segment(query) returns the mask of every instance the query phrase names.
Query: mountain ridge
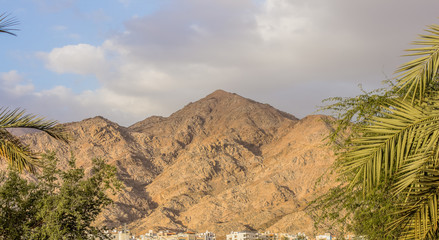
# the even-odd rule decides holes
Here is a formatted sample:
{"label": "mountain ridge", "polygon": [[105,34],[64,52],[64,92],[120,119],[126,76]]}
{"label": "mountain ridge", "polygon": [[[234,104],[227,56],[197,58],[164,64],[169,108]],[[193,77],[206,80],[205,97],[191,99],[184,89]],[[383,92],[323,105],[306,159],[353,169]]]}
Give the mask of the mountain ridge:
{"label": "mountain ridge", "polygon": [[167,117],[151,116],[126,128],[100,116],[64,124],[74,140],[68,145],[55,141],[41,133],[26,135],[21,138],[35,150],[41,151],[48,149],[55,151],[60,159],[60,167],[64,167],[70,152],[74,152],[78,165],[88,169],[92,158],[101,157],[118,168],[118,176],[127,187],[114,198],[116,204],[100,216],[99,224],[115,227],[126,223],[137,234],[153,229],[213,231],[221,236],[233,230],[260,230],[313,232],[311,221],[303,209],[316,192],[325,190],[329,185],[315,189],[314,181],[323,174],[333,161],[334,157],[328,146],[323,146],[323,138],[332,129],[322,120],[329,117],[321,115],[308,116],[300,120],[267,104],[263,104],[222,90],[218,90],[186,106]]}

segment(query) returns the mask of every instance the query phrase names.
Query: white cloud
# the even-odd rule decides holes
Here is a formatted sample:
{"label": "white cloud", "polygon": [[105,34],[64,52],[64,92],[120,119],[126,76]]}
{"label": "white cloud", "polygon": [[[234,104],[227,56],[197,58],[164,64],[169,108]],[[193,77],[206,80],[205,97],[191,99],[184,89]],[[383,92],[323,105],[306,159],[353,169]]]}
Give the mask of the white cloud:
{"label": "white cloud", "polygon": [[64,99],[72,97],[72,91],[68,88],[64,86],[56,86],[50,89],[37,92],[35,94],[35,96],[40,97],[54,97],[62,99]]}
{"label": "white cloud", "polygon": [[106,68],[106,63],[105,54],[103,50],[99,47],[92,46],[88,44],[80,44],[76,45],[68,45],[61,48],[54,48],[51,52],[47,53],[40,53],[40,56],[45,59],[46,63],[46,67],[55,72],[60,73],[92,74],[96,74],[97,72],[101,71]]}
{"label": "white cloud", "polygon": [[[170,2],[154,13],[133,18],[125,22],[125,30],[110,37],[101,45],[95,46],[88,44],[69,45],[41,54],[48,69],[60,74],[67,73],[96,76],[100,85],[98,89],[76,93],[70,89],[60,86],[33,94],[36,102],[50,101],[56,107],[62,107],[76,117],[102,115],[126,125],[151,115],[168,115],[190,101],[196,100],[219,88],[235,92],[254,99],[270,103],[286,111],[303,116],[311,113],[324,97],[354,95],[359,82],[366,87],[375,88],[384,77],[382,71],[389,75],[402,60],[397,58],[425,25],[435,22],[439,2],[426,0],[420,2],[382,1],[374,0],[361,2],[344,0],[268,0],[260,2],[252,0],[227,0],[221,1],[183,0]],[[9,77],[11,81],[22,82],[19,77],[12,72]]]}
{"label": "white cloud", "polygon": [[307,32],[312,31],[312,19],[313,15],[312,12],[316,13],[319,9],[318,6],[312,6],[316,8],[310,9],[309,3],[296,1],[294,5],[292,1],[284,0],[268,0],[262,4],[262,9],[261,13],[256,15],[257,30],[265,41],[276,40],[282,40],[280,41],[291,40],[295,37],[299,37]]}
{"label": "white cloud", "polygon": [[1,73],[0,75],[0,79],[2,83],[2,84],[6,85],[10,85],[22,82],[24,80],[22,76],[15,70],[10,70],[12,71]]}
{"label": "white cloud", "polygon": [[[98,115],[104,116],[122,124],[128,125],[145,118],[145,111],[162,113],[163,106],[147,96],[130,96],[121,94],[104,88],[93,91],[87,90],[76,94],[72,89],[60,85],[52,88],[39,91],[36,91],[32,83],[15,70],[8,72],[0,73],[0,102],[3,102],[2,107],[31,109],[31,113],[37,113],[51,119],[56,119],[62,122],[77,121],[90,117]],[[138,105],[139,101],[143,104]]]}
{"label": "white cloud", "polygon": [[34,85],[28,81],[26,81],[24,77],[21,75],[15,70],[10,70],[12,71],[1,73],[0,74],[0,90],[6,92],[12,96],[13,98],[18,97],[32,93],[34,90]]}

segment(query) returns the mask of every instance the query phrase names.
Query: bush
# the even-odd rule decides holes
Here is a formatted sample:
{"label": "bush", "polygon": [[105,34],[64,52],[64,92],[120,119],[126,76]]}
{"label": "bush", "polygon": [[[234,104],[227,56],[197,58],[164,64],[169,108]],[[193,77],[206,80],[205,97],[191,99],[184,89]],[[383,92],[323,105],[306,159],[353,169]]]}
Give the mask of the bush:
{"label": "bush", "polygon": [[90,172],[90,176],[85,176],[84,169],[76,167],[74,156],[70,160],[68,169],[64,171],[56,168],[56,156],[52,153],[43,156],[43,163],[42,172],[36,177],[36,181],[29,181],[24,178],[15,170],[9,169],[7,173],[3,172],[0,176],[0,239],[89,239],[93,237],[106,238],[103,229],[92,225],[99,213],[112,202],[107,193],[115,194],[121,187],[121,182],[117,179],[115,167],[107,164],[101,159],[93,159],[93,166]]}

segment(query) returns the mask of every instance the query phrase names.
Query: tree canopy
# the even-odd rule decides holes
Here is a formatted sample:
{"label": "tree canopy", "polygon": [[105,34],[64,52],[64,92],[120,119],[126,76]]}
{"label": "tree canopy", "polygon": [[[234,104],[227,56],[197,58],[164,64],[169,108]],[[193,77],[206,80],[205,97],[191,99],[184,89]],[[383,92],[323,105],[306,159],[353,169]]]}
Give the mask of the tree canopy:
{"label": "tree canopy", "polygon": [[113,202],[107,194],[114,193],[121,187],[121,183],[116,176],[116,168],[107,164],[101,159],[93,159],[93,167],[87,175],[83,169],[75,167],[75,161],[72,157],[69,162],[69,169],[63,171],[56,168],[57,159],[52,153],[44,155],[44,164],[42,173],[38,175],[36,181],[29,181],[24,178],[15,170],[11,169],[7,174],[3,173],[0,179],[0,239],[51,239],[55,240],[62,239],[89,239],[93,236],[102,239],[107,239],[103,229],[92,224],[105,207],[109,206]]}

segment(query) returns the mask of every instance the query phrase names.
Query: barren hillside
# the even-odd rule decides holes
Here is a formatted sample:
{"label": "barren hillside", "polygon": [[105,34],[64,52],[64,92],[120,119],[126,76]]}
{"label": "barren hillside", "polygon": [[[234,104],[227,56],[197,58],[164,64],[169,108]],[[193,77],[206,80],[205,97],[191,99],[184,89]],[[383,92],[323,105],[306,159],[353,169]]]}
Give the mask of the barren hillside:
{"label": "barren hillside", "polygon": [[49,149],[56,151],[59,157],[64,160],[73,152],[78,160],[77,164],[88,168],[93,157],[101,157],[118,168],[120,178],[127,187],[115,198],[116,204],[102,215],[99,223],[117,227],[125,222],[137,235],[150,229],[189,229],[197,231],[213,231],[219,235],[238,230],[264,230],[312,233],[312,225],[310,219],[303,210],[307,203],[316,192],[325,191],[324,187],[315,190],[314,182],[328,169],[334,158],[332,152],[323,145],[322,138],[331,129],[322,120],[326,116],[314,115],[300,120],[292,115],[278,110],[266,104],[262,104],[222,90],[218,90],[202,99],[188,105],[168,117],[150,117],[129,127],[123,127],[104,118],[97,117],[65,125],[74,139],[69,145],[57,142],[43,134],[24,135],[24,140],[38,150]]}

